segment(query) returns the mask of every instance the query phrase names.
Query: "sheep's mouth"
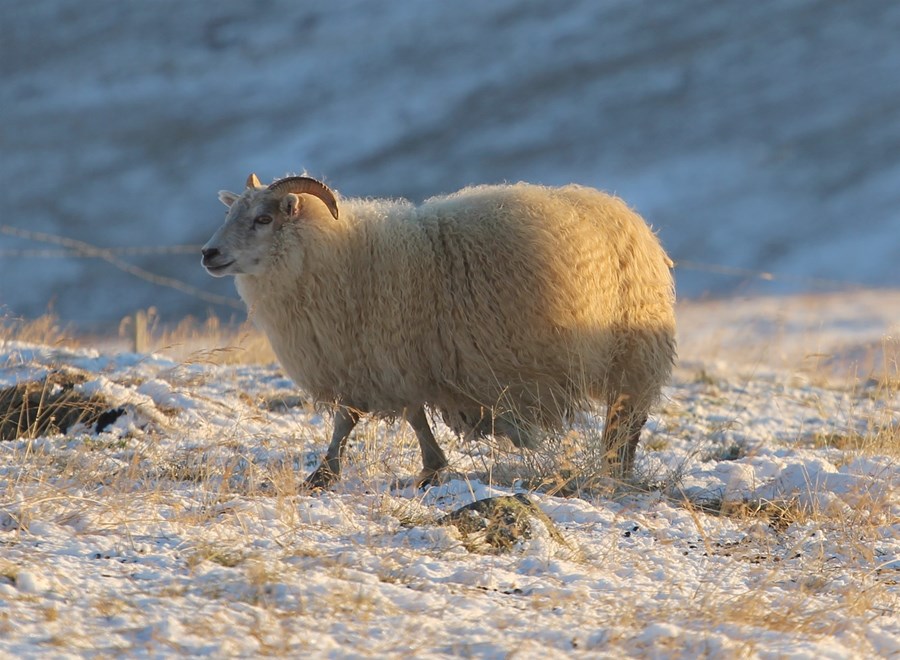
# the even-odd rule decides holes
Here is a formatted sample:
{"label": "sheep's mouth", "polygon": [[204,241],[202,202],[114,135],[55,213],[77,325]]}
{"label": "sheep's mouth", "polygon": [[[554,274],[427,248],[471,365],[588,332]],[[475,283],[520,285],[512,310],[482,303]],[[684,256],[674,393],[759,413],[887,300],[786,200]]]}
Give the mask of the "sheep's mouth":
{"label": "sheep's mouth", "polygon": [[204,266],[209,274],[217,277],[222,276],[227,274],[227,270],[235,263],[233,260],[223,264],[210,265],[204,264]]}

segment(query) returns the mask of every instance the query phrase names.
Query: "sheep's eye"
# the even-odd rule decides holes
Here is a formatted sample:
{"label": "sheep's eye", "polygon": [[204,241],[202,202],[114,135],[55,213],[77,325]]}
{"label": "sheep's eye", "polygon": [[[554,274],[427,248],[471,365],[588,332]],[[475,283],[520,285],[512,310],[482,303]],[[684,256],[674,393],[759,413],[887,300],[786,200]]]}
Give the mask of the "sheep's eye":
{"label": "sheep's eye", "polygon": [[258,216],[254,219],[254,223],[258,225],[264,225],[272,223],[272,216],[264,214]]}

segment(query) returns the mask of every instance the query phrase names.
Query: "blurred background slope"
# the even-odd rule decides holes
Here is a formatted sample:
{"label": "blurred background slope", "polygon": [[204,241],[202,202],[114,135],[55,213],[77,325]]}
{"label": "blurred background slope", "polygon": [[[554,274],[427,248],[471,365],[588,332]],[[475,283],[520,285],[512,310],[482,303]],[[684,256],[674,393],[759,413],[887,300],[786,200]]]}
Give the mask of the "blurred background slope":
{"label": "blurred background slope", "polygon": [[[691,0],[676,3],[575,0],[548,2],[458,0],[452,3],[233,1],[210,3],[35,0],[5,5],[0,31],[0,175],[4,181],[1,225],[56,234],[107,247],[203,244],[224,218],[216,190],[239,190],[251,170],[265,181],[304,169],[348,195],[423,198],[473,183],[527,180],[551,184],[578,182],[618,193],[652,222],[674,259],[773,272],[780,276],[769,282],[686,268],[677,271],[679,296],[692,297],[754,291],[782,292],[852,285],[898,287],[900,274],[900,4],[820,1],[733,3]],[[0,305],[5,313],[37,317],[51,303],[63,320],[99,325],[153,304],[166,318],[236,310],[123,273],[101,260],[38,256],[30,250],[52,247],[0,233]],[[220,295],[235,296],[232,282],[206,277],[195,254],[124,256],[131,263]]]}

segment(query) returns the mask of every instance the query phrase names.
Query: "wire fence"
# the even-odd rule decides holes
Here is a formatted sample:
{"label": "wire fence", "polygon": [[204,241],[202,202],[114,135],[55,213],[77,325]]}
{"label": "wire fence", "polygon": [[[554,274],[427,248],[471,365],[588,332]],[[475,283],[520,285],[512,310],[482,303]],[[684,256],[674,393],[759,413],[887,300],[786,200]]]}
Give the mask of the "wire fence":
{"label": "wire fence", "polygon": [[[127,261],[122,257],[156,255],[199,255],[201,245],[186,244],[180,245],[129,247],[100,247],[83,241],[43,232],[38,232],[0,224],[0,233],[18,238],[56,246],[56,248],[30,249],[0,249],[0,258],[99,259],[130,275],[159,286],[176,290],[184,294],[206,302],[241,310],[245,308],[237,299],[208,292],[178,279],[154,273]],[[728,277],[795,284],[814,289],[835,289],[850,290],[860,288],[858,283],[830,279],[779,274],[719,264],[715,264],[686,260],[676,260],[675,269],[701,272]]]}
{"label": "wire fence", "polygon": [[55,254],[53,258],[67,258],[71,257],[100,259],[131,275],[156,285],[176,290],[184,294],[209,303],[217,304],[237,309],[243,309],[243,305],[236,299],[208,292],[175,278],[154,273],[122,259],[120,255],[173,254],[199,254],[200,246],[185,245],[142,247],[110,248],[102,248],[83,241],[42,232],[37,232],[0,224],[0,233],[19,238],[61,246],[64,250],[50,250]]}

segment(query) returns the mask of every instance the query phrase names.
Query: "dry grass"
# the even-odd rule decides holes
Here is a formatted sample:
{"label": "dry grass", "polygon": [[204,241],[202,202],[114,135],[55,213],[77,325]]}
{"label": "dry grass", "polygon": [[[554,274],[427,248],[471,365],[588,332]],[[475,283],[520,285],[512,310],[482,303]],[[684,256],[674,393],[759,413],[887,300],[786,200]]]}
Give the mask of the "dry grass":
{"label": "dry grass", "polygon": [[247,558],[247,553],[243,549],[228,547],[221,543],[200,542],[187,554],[186,561],[187,566],[192,569],[204,561],[209,561],[224,567],[231,568],[235,567],[243,563]]}
{"label": "dry grass", "polygon": [[[146,344],[143,350],[162,354],[176,360],[189,363],[230,364],[268,364],[277,361],[266,337],[248,321],[238,322],[234,321],[226,322],[213,315],[202,320],[189,316],[174,324],[161,323],[155,309],[146,310],[146,329],[141,342]],[[136,315],[122,320],[119,327],[119,338],[131,339],[135,333]]]}
{"label": "dry grass", "polygon": [[60,323],[57,317],[49,313],[33,320],[27,320],[5,316],[0,316],[0,347],[10,341],[14,341],[58,347],[77,347],[81,343],[71,328],[67,328]]}
{"label": "dry grass", "polygon": [[0,560],[0,580],[4,580],[9,584],[15,584],[17,576],[20,570],[18,566],[5,560]]}
{"label": "dry grass", "polygon": [[[176,323],[163,323],[152,307],[144,313],[146,320],[146,332],[142,337],[143,351],[163,354],[175,360],[190,363],[231,364],[269,364],[276,361],[267,338],[248,321],[225,321],[213,315],[204,320],[189,316]],[[27,320],[0,316],[0,346],[9,341],[14,341],[60,348],[92,348],[101,346],[116,350],[133,350],[135,346],[135,330],[136,316],[124,317],[117,328],[110,328],[109,332],[84,333],[61,323],[55,315],[49,313],[33,320]]]}
{"label": "dry grass", "polygon": [[80,424],[94,425],[111,406],[103,397],[96,395],[85,396],[76,389],[76,385],[85,381],[84,375],[72,370],[52,372],[40,380],[22,382],[0,390],[0,440],[10,440],[18,438],[35,438],[50,434],[65,433],[70,427]]}
{"label": "dry grass", "polygon": [[[188,572],[222,568],[246,589],[246,601],[290,620],[305,614],[358,627],[387,614],[400,621],[404,612],[382,601],[376,588],[344,581],[323,596],[298,598],[293,612],[278,608],[277,585],[303,583],[298,564],[340,579],[341,559],[323,555],[312,534],[329,525],[305,519],[298,495],[303,476],[303,451],[291,455],[292,442],[285,439],[284,459],[255,462],[242,439],[225,437],[163,456],[150,441],[92,446],[88,442],[62,459],[49,453],[12,457],[22,470],[7,483],[4,500],[25,499],[16,517],[79,526],[82,535],[128,537],[148,502],[164,514],[149,522],[171,525],[182,535],[182,560]],[[608,610],[584,612],[585,620],[619,630],[608,648],[642,652],[640,633],[652,621],[672,622],[701,637],[731,625],[811,639],[837,635],[858,639],[861,654],[872,649],[860,630],[861,622],[897,608],[896,589],[870,567],[880,562],[875,550],[892,523],[894,493],[885,492],[881,499],[861,497],[853,506],[821,510],[796,500],[676,501],[694,519],[699,541],[695,551],[711,561],[694,591],[679,599],[661,597],[686,592],[687,579],[671,574],[660,580],[658,603],[610,596]],[[582,427],[548,441],[540,452],[522,453],[502,442],[474,443],[462,447],[462,475],[497,484],[520,483],[555,495],[594,498],[612,496],[626,503],[642,486],[611,483],[601,468],[599,419],[589,417]],[[385,482],[395,483],[417,472],[420,458],[415,437],[405,424],[363,423],[354,434],[346,468],[359,493],[337,489],[347,507],[368,507],[368,525],[393,517],[415,527],[433,525],[421,498],[383,497]],[[189,362],[232,363],[273,362],[264,338],[249,327],[187,320],[171,328],[152,327],[153,349]],[[813,449],[838,450],[847,454],[900,456],[900,421],[889,404],[897,399],[899,379],[894,375],[863,385],[853,394],[884,405],[877,408],[862,431],[819,431],[797,439]],[[408,559],[375,533],[346,535],[348,545],[380,555],[376,570],[380,581],[409,585],[421,582],[403,571]],[[80,338],[66,335],[48,318],[30,324],[4,325],[0,339],[77,346]],[[276,546],[263,553],[244,542],[253,535],[244,527],[255,511],[235,513],[228,506],[235,500],[269,506],[276,512],[266,523]],[[0,404],[0,422],[16,419],[17,437],[37,437],[53,432],[48,419],[60,419],[58,413],[30,416]],[[303,402],[259,395],[242,400],[256,423]],[[515,596],[538,611],[577,612],[582,603],[562,589],[559,596]],[[48,393],[65,382],[17,385],[37,397],[19,396],[33,410],[49,410]],[[260,641],[260,652],[282,653],[299,647],[272,635],[261,623],[250,634]],[[113,617],[132,607],[123,600],[104,594],[93,599],[93,608],[103,616]],[[655,642],[654,650],[691,655],[699,642],[675,637]],[[738,594],[719,587],[718,571],[747,572],[746,588]],[[844,555],[831,558],[807,543],[812,534],[838,541]],[[69,616],[68,605],[42,605],[38,612],[49,624]],[[725,444],[709,457],[716,460],[740,460],[743,447]],[[0,583],[14,584],[21,567],[0,559]],[[664,451],[673,439],[663,427],[644,449]],[[720,380],[701,370],[694,380],[714,395]],[[642,558],[618,549],[609,557],[609,566],[628,560],[640,567]],[[180,598],[192,587],[169,585],[171,598]],[[441,438],[442,445],[453,451],[468,441]],[[742,653],[750,657],[766,647],[749,642]],[[677,474],[663,484],[663,492],[677,492]],[[316,431],[315,447],[325,448],[328,434]],[[208,598],[234,598],[225,585]],[[722,532],[725,524],[743,534],[738,541]],[[106,460],[113,455],[126,463],[111,471]],[[0,614],[0,633],[16,624]],[[209,530],[221,528],[221,537],[215,541]]]}

